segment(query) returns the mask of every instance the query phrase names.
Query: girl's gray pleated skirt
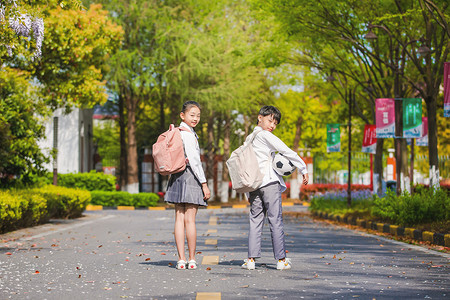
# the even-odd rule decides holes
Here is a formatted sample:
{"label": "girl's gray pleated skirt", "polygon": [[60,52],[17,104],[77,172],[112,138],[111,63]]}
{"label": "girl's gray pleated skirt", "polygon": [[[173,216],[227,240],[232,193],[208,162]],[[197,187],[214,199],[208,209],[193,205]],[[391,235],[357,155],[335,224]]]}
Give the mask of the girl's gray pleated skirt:
{"label": "girl's gray pleated skirt", "polygon": [[187,166],[185,170],[181,172],[171,175],[169,179],[168,186],[165,194],[164,201],[172,204],[187,203],[194,204],[202,206],[207,206],[207,202],[202,198],[204,197],[202,188],[201,184],[195,176],[190,166]]}

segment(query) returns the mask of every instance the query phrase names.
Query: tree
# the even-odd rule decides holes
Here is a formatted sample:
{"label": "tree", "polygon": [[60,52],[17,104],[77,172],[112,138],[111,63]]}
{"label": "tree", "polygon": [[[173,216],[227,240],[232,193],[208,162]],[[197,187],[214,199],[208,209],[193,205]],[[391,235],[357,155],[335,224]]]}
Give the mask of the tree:
{"label": "tree", "polygon": [[[380,2],[362,1],[351,3],[344,1],[318,1],[316,5],[309,5],[303,1],[276,1],[256,1],[258,3],[270,4],[269,9],[275,13],[291,35],[312,42],[313,48],[304,43],[302,49],[316,50],[322,44],[329,45],[332,41],[348,56],[358,56],[365,62],[366,74],[373,74],[371,79],[364,87],[382,87],[387,81],[391,81],[391,88],[385,96],[394,93],[393,87],[398,87],[395,93],[397,97],[403,97],[406,92],[399,83],[393,85],[396,76],[403,78],[403,82],[408,82],[410,91],[417,91],[426,100],[430,121],[435,124],[436,108],[436,99],[439,84],[442,80],[442,62],[448,57],[448,32],[445,18],[440,14],[438,18],[432,10],[419,5],[418,1],[411,2],[388,0]],[[433,136],[430,140],[430,169],[437,170],[437,161],[436,134],[435,125],[430,125],[430,132]],[[374,30],[379,30],[377,44],[370,46],[368,41],[362,38],[368,31],[369,27]],[[432,50],[425,59],[421,58],[418,51],[422,41]],[[448,8],[448,3],[444,1],[424,1],[434,5],[445,12]],[[366,81],[369,76],[362,76]]]}
{"label": "tree", "polygon": [[29,84],[30,74],[25,72],[5,67],[0,70],[0,179],[0,186],[6,186],[12,182],[15,176],[22,179],[22,182],[26,183],[32,173],[38,173],[43,170],[42,165],[49,160],[42,154],[37,141],[44,136],[44,127],[39,117],[46,115],[47,111],[45,107],[40,99],[38,90]]}

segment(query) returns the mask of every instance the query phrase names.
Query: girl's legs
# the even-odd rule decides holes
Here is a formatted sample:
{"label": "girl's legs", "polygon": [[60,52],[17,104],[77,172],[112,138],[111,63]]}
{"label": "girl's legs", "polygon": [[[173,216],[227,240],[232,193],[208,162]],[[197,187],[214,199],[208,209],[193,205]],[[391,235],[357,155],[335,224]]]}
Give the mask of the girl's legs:
{"label": "girl's legs", "polygon": [[[186,235],[189,252],[189,260],[195,260],[196,246],[196,240],[197,236],[195,218],[196,220],[196,216],[198,209],[198,205],[192,204],[185,204],[184,225],[186,229]],[[184,245],[184,240],[183,242],[183,247]]]}
{"label": "girl's legs", "polygon": [[175,240],[177,248],[179,259],[179,260],[183,260],[186,261],[185,252],[185,226],[186,208],[186,204],[182,203],[180,204],[175,204],[175,231],[174,229]]}

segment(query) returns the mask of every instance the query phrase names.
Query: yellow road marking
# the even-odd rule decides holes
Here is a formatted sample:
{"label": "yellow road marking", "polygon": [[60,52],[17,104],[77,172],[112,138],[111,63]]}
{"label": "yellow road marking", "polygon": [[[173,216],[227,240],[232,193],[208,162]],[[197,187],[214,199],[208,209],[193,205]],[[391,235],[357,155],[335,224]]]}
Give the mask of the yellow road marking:
{"label": "yellow road marking", "polygon": [[247,208],[247,205],[243,204],[239,204],[235,205],[232,205],[232,208]]}
{"label": "yellow road marking", "polygon": [[293,203],[282,203],[283,208],[285,206],[292,206],[295,204]]}
{"label": "yellow road marking", "polygon": [[135,207],[133,206],[117,206],[117,210],[135,210]]}
{"label": "yellow road marking", "polygon": [[205,208],[210,209],[219,209],[222,207],[220,206],[208,206]]}
{"label": "yellow road marking", "polygon": [[209,225],[217,225],[217,222],[218,218],[214,216],[211,216],[209,220]]}
{"label": "yellow road marking", "polygon": [[217,233],[217,229],[210,229],[206,232],[209,233]]}
{"label": "yellow road marking", "polygon": [[165,210],[165,207],[148,207],[149,210]]}
{"label": "yellow road marking", "polygon": [[198,292],[196,298],[196,300],[221,300],[221,293],[202,292]]}
{"label": "yellow road marking", "polygon": [[206,239],[205,244],[206,245],[217,245],[217,239]]}
{"label": "yellow road marking", "polygon": [[102,210],[103,208],[103,206],[101,205],[90,205],[90,204],[86,206],[86,210],[89,211]]}
{"label": "yellow road marking", "polygon": [[204,256],[202,260],[202,265],[217,265],[219,262],[219,256]]}

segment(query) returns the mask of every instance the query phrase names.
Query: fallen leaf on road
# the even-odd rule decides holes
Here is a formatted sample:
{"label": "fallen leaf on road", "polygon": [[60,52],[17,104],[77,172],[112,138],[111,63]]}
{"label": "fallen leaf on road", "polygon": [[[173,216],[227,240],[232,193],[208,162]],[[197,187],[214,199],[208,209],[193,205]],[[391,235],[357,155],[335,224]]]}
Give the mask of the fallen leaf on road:
{"label": "fallen leaf on road", "polygon": [[248,288],[250,286],[248,285],[243,285],[245,286],[241,286],[241,288]]}
{"label": "fallen leaf on road", "polygon": [[12,253],[10,252],[8,252],[4,254],[8,255],[12,255]]}
{"label": "fallen leaf on road", "polygon": [[147,261],[152,260],[150,258],[146,258],[145,261]]}
{"label": "fallen leaf on road", "polygon": [[78,275],[78,278],[81,278],[81,275]]}
{"label": "fallen leaf on road", "polygon": [[37,269],[35,272],[35,274],[39,274],[40,273]]}
{"label": "fallen leaf on road", "polygon": [[207,267],[206,270],[209,271],[212,269],[209,267]]}
{"label": "fallen leaf on road", "polygon": [[173,263],[168,263],[168,266],[173,266]]}
{"label": "fallen leaf on road", "polygon": [[162,252],[161,255],[166,255],[166,253]]}
{"label": "fallen leaf on road", "polygon": [[443,265],[442,265],[434,265],[430,267],[437,268],[443,267]]}
{"label": "fallen leaf on road", "polygon": [[381,247],[384,247],[384,245],[382,244],[378,245]]}
{"label": "fallen leaf on road", "polygon": [[203,252],[199,251],[195,254],[203,254],[201,253]]}

